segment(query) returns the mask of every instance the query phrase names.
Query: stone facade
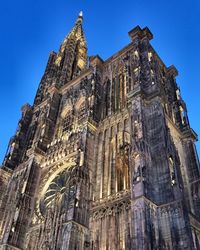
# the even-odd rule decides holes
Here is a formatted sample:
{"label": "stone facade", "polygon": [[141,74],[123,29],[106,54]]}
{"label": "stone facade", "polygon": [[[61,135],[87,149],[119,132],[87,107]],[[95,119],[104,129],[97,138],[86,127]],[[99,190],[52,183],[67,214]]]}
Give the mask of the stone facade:
{"label": "stone facade", "polygon": [[189,124],[186,107],[176,82],[177,71],[174,66],[166,67],[150,44],[153,35],[147,27],[142,29],[138,26],[129,32],[131,43],[104,62],[99,56],[87,57],[87,48],[82,26],[83,15],[80,14],[74,27],[64,40],[58,53],[52,52],[32,106],[27,104],[22,107],[22,114],[15,136],[11,139],[0,174],[0,249],[15,249],[38,250],[42,249],[101,250],[189,249],[200,249],[200,169],[195,144],[197,136]]}

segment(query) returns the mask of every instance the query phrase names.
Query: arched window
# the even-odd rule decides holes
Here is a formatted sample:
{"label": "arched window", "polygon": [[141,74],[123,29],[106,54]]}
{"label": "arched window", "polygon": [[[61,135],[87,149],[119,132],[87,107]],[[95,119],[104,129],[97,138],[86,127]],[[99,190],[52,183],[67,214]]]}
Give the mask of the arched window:
{"label": "arched window", "polygon": [[120,108],[123,109],[125,105],[125,94],[126,90],[125,81],[125,77],[124,73],[120,73],[119,76],[119,83],[120,99]]}
{"label": "arched window", "polygon": [[85,102],[83,101],[80,106],[78,112],[78,119],[81,120],[84,118],[86,110],[85,112]]}
{"label": "arched window", "polygon": [[174,168],[174,162],[172,156],[169,156],[169,166],[171,181],[171,185],[174,186],[176,184],[176,180]]}
{"label": "arched window", "polygon": [[108,116],[110,109],[110,80],[107,80],[106,84],[105,82],[104,91],[104,105],[103,110],[104,108],[103,117],[104,119],[107,115]]}
{"label": "arched window", "polygon": [[111,105],[112,109],[112,112],[115,113],[116,109],[116,102],[115,93],[116,83],[115,78],[113,78],[112,83],[112,90],[111,97],[111,101],[112,107]]}
{"label": "arched window", "polygon": [[63,124],[62,133],[64,133],[71,130],[72,126],[72,112],[68,112],[64,118],[63,120]]}

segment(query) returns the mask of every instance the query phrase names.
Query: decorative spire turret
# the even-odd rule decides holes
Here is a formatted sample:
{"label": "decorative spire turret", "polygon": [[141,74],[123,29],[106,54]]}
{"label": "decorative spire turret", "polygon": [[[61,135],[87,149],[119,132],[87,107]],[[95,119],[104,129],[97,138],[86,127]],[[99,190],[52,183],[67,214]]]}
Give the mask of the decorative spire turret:
{"label": "decorative spire turret", "polygon": [[87,66],[88,59],[87,52],[86,40],[84,34],[82,26],[83,18],[83,13],[81,10],[73,28],[65,38],[61,45],[58,53],[53,52],[50,54],[46,69],[41,81],[35,98],[34,105],[37,105],[46,99],[47,97],[48,90],[51,86],[56,84],[57,87],[61,87],[80,74]]}
{"label": "decorative spire turret", "polygon": [[80,74],[80,72],[86,68],[87,64],[87,49],[86,42],[82,26],[83,18],[83,12],[81,11],[76,21],[75,25],[70,32],[66,37],[63,42],[60,48],[55,61],[55,65],[60,68],[61,72],[61,77],[58,82],[62,85],[66,84],[69,81],[75,77]]}

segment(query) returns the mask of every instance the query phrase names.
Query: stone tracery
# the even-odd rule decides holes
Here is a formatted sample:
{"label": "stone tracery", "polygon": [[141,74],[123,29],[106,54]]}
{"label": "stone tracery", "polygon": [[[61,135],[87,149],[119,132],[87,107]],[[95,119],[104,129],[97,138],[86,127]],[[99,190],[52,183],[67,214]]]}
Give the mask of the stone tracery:
{"label": "stone tracery", "polygon": [[33,106],[25,105],[22,109],[22,116],[16,134],[11,141],[0,174],[0,215],[2,219],[0,226],[0,248],[7,249],[26,249],[30,250],[41,249],[88,249],[92,250],[113,249],[198,249],[200,238],[200,213],[199,164],[194,144],[197,137],[188,122],[186,106],[181,97],[175,78],[177,71],[173,66],[167,68],[157,55],[149,42],[153,36],[147,27],[142,29],[138,26],[128,32],[133,42],[104,62],[99,56],[91,57],[88,62],[86,43],[82,28],[82,13],[72,30],[64,40],[58,53],[51,52],[46,70],[37,92]]}

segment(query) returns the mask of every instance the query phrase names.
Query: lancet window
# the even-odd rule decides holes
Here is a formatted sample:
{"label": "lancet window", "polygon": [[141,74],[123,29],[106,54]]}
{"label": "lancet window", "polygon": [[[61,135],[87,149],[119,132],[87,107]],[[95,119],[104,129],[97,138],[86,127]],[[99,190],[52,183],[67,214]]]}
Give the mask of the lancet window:
{"label": "lancet window", "polygon": [[176,181],[174,169],[174,162],[172,156],[170,156],[169,159],[169,166],[170,170],[171,184],[173,187],[176,183]]}
{"label": "lancet window", "polygon": [[84,118],[85,114],[85,102],[82,102],[79,108],[78,113],[78,119],[81,120]]}
{"label": "lancet window", "polygon": [[115,112],[119,110],[121,110],[125,107],[126,93],[126,77],[124,73],[125,72],[121,72],[118,76],[113,79],[112,84],[112,111]]}
{"label": "lancet window", "polygon": [[119,76],[120,93],[120,107],[121,109],[125,107],[125,95],[126,91],[125,80],[125,76],[122,72]]}
{"label": "lancet window", "polygon": [[72,111],[68,112],[64,118],[63,123],[63,127],[62,132],[64,133],[71,130],[72,124],[72,112],[70,112]]}
{"label": "lancet window", "polygon": [[103,117],[105,117],[109,115],[110,105],[110,82],[108,79],[106,83],[105,82],[104,91],[104,105],[103,110],[104,108]]}
{"label": "lancet window", "polygon": [[126,89],[127,87],[127,93],[131,91],[133,87],[132,82],[132,78],[130,65],[128,65],[127,68],[127,76],[128,74],[127,84]]}

